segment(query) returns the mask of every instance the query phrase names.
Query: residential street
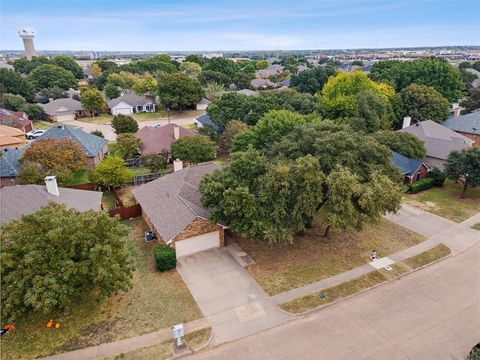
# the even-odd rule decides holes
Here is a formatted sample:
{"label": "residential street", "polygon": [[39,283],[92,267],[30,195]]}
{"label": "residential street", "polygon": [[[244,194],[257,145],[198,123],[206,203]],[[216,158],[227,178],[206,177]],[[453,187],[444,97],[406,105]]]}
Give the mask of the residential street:
{"label": "residential street", "polygon": [[[89,133],[95,130],[100,130],[108,141],[116,141],[116,135],[113,130],[110,124],[99,124],[84,122],[77,120],[63,122],[65,124],[81,128],[85,131]],[[169,123],[167,118],[162,118],[154,120],[138,120],[139,128],[146,126],[161,125],[165,125]],[[180,125],[185,125],[194,124],[194,120],[198,116],[180,117],[173,117],[170,119],[170,123],[174,123]]]}
{"label": "residential street", "polygon": [[369,359],[424,359],[440,360],[463,359],[480,339],[480,243],[463,253],[384,285],[323,309],[312,314],[249,337],[190,357],[194,359]]}

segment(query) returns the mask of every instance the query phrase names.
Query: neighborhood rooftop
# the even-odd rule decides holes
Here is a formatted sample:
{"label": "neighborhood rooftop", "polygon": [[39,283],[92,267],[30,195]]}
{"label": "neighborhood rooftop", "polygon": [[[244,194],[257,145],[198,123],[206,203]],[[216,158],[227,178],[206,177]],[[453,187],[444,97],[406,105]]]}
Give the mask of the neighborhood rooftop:
{"label": "neighborhood rooftop", "polygon": [[198,187],[200,181],[205,174],[212,172],[220,166],[213,163],[204,163],[190,166],[132,190],[133,194],[142,207],[142,211],[149,214],[151,223],[155,226],[163,240],[167,243],[169,241],[186,226],[198,216],[208,219],[209,211],[201,203],[201,196]]}
{"label": "neighborhood rooftop", "polygon": [[92,157],[97,155],[103,148],[107,144],[107,140],[101,137],[87,133],[80,128],[74,128],[67,126],[59,125],[55,125],[49,129],[38,139],[45,139],[49,138],[58,139],[66,137],[72,139],[76,141],[81,145],[85,152],[86,156]]}
{"label": "neighborhood rooftop", "polygon": [[442,124],[446,127],[452,130],[459,132],[468,133],[478,135],[480,135],[480,110],[476,110],[476,111],[456,117],[450,117]]}
{"label": "neighborhood rooftop", "polygon": [[171,145],[175,140],[175,128],[178,128],[179,138],[191,136],[196,136],[195,132],[172,123],[162,126],[155,127],[145,126],[136,133],[136,136],[142,140],[141,151],[142,155],[155,154],[170,153],[171,149]]}
{"label": "neighborhood rooftop", "polygon": [[82,111],[83,108],[80,102],[74,99],[68,98],[60,98],[62,99],[57,99],[45,104],[41,104],[46,114],[50,115],[54,115],[58,113],[65,112],[69,112]]}
{"label": "neighborhood rooftop", "polygon": [[0,207],[2,210],[0,213],[0,223],[2,224],[19,218],[23,215],[34,213],[51,202],[62,204],[69,208],[75,209],[80,211],[99,210],[101,205],[102,192],[81,190],[65,188],[59,188],[59,196],[53,195],[47,192],[46,186],[40,185],[18,185],[4,187],[0,189]]}
{"label": "neighborhood rooftop", "polygon": [[416,172],[416,170],[425,162],[421,159],[414,159],[408,158],[396,152],[392,151],[392,156],[391,161],[393,165],[397,167],[400,171],[402,175],[406,176],[410,176],[412,174]]}
{"label": "neighborhood rooftop", "polygon": [[139,96],[135,94],[131,93],[127,93],[117,98],[111,100],[107,102],[108,106],[111,108],[123,102],[131,106],[140,106],[148,104],[148,103],[152,101],[148,99],[143,96]]}
{"label": "neighborhood rooftop", "polygon": [[408,132],[424,142],[427,154],[427,156],[439,159],[447,159],[449,155],[452,151],[470,147],[474,142],[474,141],[431,120],[426,120],[407,127],[398,131],[404,132]]}

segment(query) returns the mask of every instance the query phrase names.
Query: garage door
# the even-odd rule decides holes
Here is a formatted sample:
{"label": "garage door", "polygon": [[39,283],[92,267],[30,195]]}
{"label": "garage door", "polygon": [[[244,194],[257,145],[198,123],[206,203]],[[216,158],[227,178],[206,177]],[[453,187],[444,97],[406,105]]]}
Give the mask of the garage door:
{"label": "garage door", "polygon": [[75,115],[72,113],[68,114],[65,114],[59,115],[58,114],[56,118],[58,122],[61,122],[75,120]]}
{"label": "garage door", "polygon": [[187,239],[175,242],[176,254],[177,258],[180,257],[190,255],[200,251],[207,250],[212,248],[219,247],[220,243],[220,236],[219,231],[215,231],[197,236]]}

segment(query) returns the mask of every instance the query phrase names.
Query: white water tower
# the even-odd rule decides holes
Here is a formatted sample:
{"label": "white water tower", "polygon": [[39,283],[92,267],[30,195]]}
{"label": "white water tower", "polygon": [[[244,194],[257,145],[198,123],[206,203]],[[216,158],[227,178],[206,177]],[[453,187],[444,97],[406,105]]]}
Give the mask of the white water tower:
{"label": "white water tower", "polygon": [[35,30],[32,28],[21,28],[18,32],[19,37],[23,38],[23,42],[25,50],[26,58],[31,61],[32,57],[36,56],[36,53],[34,45],[33,40],[36,34]]}

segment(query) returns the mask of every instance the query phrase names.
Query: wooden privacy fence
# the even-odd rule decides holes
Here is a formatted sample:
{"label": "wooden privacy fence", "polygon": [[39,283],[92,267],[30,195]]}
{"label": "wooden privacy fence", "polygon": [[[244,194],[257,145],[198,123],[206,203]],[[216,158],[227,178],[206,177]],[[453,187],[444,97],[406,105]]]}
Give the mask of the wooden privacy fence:
{"label": "wooden privacy fence", "polygon": [[120,216],[121,220],[126,220],[135,217],[141,216],[141,206],[138,204],[128,207],[119,207],[109,211],[108,214],[111,217],[118,215]]}

